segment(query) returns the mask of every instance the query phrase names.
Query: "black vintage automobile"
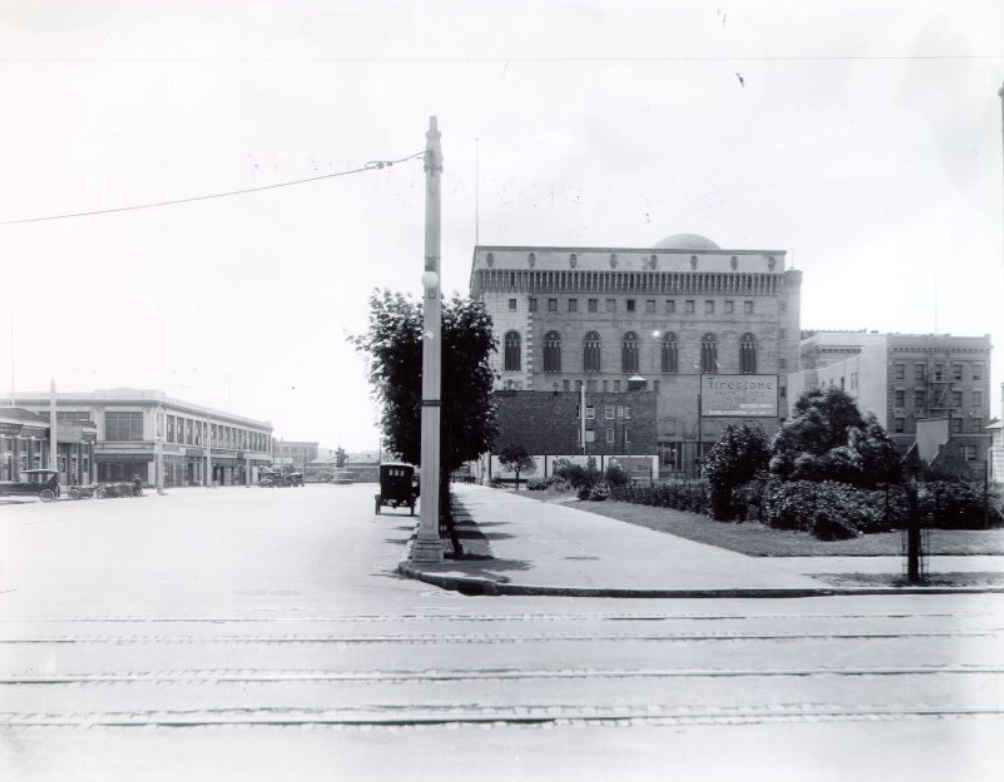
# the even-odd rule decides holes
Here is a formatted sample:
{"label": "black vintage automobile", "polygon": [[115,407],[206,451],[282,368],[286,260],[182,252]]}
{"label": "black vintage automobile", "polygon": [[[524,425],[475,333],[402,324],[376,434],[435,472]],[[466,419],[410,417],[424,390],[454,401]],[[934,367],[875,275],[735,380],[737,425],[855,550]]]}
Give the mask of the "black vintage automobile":
{"label": "black vintage automobile", "polygon": [[60,496],[59,476],[57,471],[48,469],[30,469],[21,471],[22,481],[0,481],[0,496],[36,496],[44,502],[51,502]]}
{"label": "black vintage automobile", "polygon": [[379,471],[380,493],[375,496],[375,511],[378,515],[384,505],[396,508],[406,505],[410,511],[410,515],[414,515],[415,506],[419,493],[419,488],[415,480],[415,471],[412,465],[394,462],[381,464]]}

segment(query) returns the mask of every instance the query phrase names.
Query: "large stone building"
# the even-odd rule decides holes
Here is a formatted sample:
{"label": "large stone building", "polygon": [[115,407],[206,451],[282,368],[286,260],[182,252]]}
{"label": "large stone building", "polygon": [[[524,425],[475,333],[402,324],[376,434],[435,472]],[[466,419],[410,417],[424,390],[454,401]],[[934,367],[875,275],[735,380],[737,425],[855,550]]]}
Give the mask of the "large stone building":
{"label": "large stone building", "polygon": [[[628,393],[628,380],[636,376],[655,394],[657,411],[654,437],[662,474],[694,474],[699,456],[719,435],[723,424],[739,420],[754,421],[772,433],[787,410],[785,378],[798,367],[801,272],[787,268],[784,251],[723,249],[704,237],[686,234],[670,237],[651,248],[626,248],[477,246],[474,250],[470,286],[472,296],[486,303],[501,348],[495,358],[501,389],[567,393],[585,387],[586,395]],[[742,390],[757,386],[774,399],[748,406]],[[717,396],[711,405],[708,394],[731,388],[732,402]]]}
{"label": "large stone building", "polygon": [[989,335],[972,337],[937,334],[886,334],[870,331],[821,331],[805,333],[801,346],[801,370],[788,378],[789,393],[795,398],[805,388],[834,386],[842,388],[855,397],[861,410],[873,413],[901,450],[905,451],[916,441],[919,420],[947,419],[950,441],[947,445],[955,456],[967,461],[982,475],[990,445],[990,371],[991,345]]}
{"label": "large stone building", "polygon": [[[231,414],[169,397],[160,391],[120,388],[88,392],[60,392],[55,394],[60,448],[66,450],[66,459],[60,454],[61,483],[128,480],[137,474],[146,485],[178,486],[215,484],[220,485],[256,483],[260,468],[272,464],[272,427],[270,423]],[[31,411],[43,418],[47,416],[53,395],[45,392],[16,394],[12,400],[12,406]],[[73,444],[91,443],[80,455],[81,461],[92,452],[87,464],[74,462]]]}

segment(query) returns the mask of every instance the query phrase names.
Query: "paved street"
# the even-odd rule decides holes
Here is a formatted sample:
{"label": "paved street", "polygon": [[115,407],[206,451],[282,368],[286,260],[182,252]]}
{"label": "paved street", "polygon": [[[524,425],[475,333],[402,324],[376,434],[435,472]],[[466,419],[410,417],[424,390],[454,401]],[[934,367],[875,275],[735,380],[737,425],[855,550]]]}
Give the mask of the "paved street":
{"label": "paved street", "polygon": [[788,599],[613,599],[545,597],[467,597],[399,577],[394,571],[415,520],[404,511],[373,515],[372,484],[278,489],[188,489],[134,499],[0,505],[0,775],[7,779],[209,779],[554,779],[987,780],[1000,778],[999,734],[1004,725],[1004,595],[865,596]]}

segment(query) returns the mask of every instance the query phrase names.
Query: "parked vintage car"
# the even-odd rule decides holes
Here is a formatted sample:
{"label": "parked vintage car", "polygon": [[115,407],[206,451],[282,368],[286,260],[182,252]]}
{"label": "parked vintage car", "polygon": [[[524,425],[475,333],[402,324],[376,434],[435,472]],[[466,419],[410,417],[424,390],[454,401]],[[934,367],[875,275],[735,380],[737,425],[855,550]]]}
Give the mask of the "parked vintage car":
{"label": "parked vintage car", "polygon": [[375,510],[376,514],[381,514],[381,507],[387,505],[394,508],[406,505],[410,511],[410,515],[414,515],[415,506],[419,493],[419,489],[415,479],[415,471],[412,465],[401,463],[385,463],[380,465],[379,475],[380,485],[380,493],[375,496]]}
{"label": "parked vintage car", "polygon": [[293,472],[288,474],[287,479],[290,486],[294,486],[304,487],[304,478],[302,473],[298,472]]}
{"label": "parked vintage car", "polygon": [[77,500],[94,497],[99,484],[88,484],[86,485],[73,485],[68,488],[67,491],[68,496],[72,499]]}
{"label": "parked vintage car", "polygon": [[0,496],[36,496],[44,502],[50,502],[58,498],[61,494],[58,471],[49,469],[30,469],[21,471],[22,481],[0,481]]}
{"label": "parked vintage car", "polygon": [[133,482],[125,481],[118,481],[116,482],[107,482],[99,483],[95,490],[95,496],[99,499],[108,498],[129,497],[142,496],[142,488]]}

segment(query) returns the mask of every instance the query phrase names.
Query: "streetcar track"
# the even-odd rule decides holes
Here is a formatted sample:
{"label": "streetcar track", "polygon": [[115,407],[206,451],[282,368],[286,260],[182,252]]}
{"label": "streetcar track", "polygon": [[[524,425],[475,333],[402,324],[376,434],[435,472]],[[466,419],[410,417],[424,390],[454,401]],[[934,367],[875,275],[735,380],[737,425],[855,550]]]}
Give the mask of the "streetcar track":
{"label": "streetcar track", "polygon": [[523,671],[519,670],[398,671],[394,672],[283,671],[251,672],[223,670],[191,670],[156,672],[128,672],[109,674],[24,675],[0,677],[0,686],[93,685],[159,683],[267,684],[324,683],[431,683],[554,680],[714,678],[781,678],[838,677],[854,678],[896,676],[1004,675],[1004,667],[911,667],[907,668],[865,668],[721,669],[607,670],[588,669]]}
{"label": "streetcar track", "polygon": [[564,727],[593,726],[654,726],[700,724],[735,724],[876,721],[888,722],[909,719],[981,718],[1004,716],[1000,709],[923,707],[835,707],[816,704],[789,704],[782,706],[707,707],[703,706],[666,708],[656,705],[637,707],[571,707],[567,706],[487,708],[454,705],[428,708],[408,714],[403,707],[387,707],[384,713],[378,708],[354,713],[343,710],[238,709],[189,712],[170,711],[91,713],[64,715],[42,714],[0,714],[0,729],[57,728],[156,728],[189,729],[225,727],[403,729],[458,727],[480,727],[503,728],[541,726]]}
{"label": "streetcar track", "polygon": [[363,645],[409,644],[413,645],[580,642],[681,642],[746,641],[870,640],[953,638],[993,638],[1001,636],[1001,629],[991,628],[971,631],[884,632],[874,631],[814,633],[808,632],[776,633],[746,633],[740,632],[700,633],[578,634],[573,633],[503,634],[432,634],[353,636],[297,635],[230,635],[212,636],[178,635],[86,636],[29,637],[0,639],[0,645],[78,645],[201,644],[330,644]]}

